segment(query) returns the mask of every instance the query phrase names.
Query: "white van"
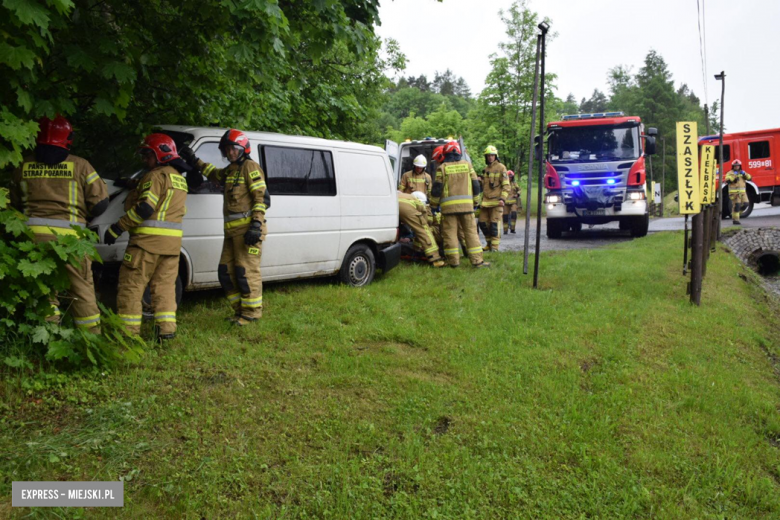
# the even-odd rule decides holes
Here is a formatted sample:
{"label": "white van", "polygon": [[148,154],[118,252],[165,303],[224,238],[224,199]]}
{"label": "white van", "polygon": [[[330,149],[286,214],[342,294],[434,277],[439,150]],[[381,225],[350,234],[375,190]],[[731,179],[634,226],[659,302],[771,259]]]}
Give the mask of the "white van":
{"label": "white van", "polygon": [[[251,144],[251,157],[263,167],[272,204],[266,215],[268,234],[263,243],[262,272],[264,282],[338,275],[341,281],[352,286],[364,286],[372,281],[377,269],[387,272],[399,263],[400,246],[397,242],[399,215],[394,173],[387,153],[378,147],[346,142],[262,132],[246,132]],[[223,241],[223,195],[220,187],[205,181],[197,191],[188,193],[177,289],[177,301],[183,291],[220,287],[217,272]],[[199,158],[220,168],[228,165],[218,148],[218,142],[226,129],[177,126],[163,126],[158,130],[171,136],[179,148],[187,143]],[[102,240],[106,229],[124,214],[123,205],[128,193],[106,179],[112,199],[106,212],[88,225]],[[128,235],[124,233],[114,245],[98,244],[97,249],[104,262],[103,269],[109,279],[117,271],[127,245]]]}

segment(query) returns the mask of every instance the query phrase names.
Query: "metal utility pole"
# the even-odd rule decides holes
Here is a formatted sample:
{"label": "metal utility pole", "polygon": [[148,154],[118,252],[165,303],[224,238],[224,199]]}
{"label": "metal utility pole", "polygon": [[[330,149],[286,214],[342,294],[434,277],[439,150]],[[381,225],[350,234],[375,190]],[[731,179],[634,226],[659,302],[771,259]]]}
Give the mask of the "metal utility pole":
{"label": "metal utility pole", "polygon": [[545,164],[544,151],[545,121],[545,74],[546,52],[546,35],[549,29],[549,25],[546,21],[537,25],[541,32],[541,51],[540,98],[539,135],[542,154],[541,160],[539,161],[538,172],[537,220],[535,257],[533,287],[538,289],[538,277],[540,250],[542,207],[542,188],[543,172]]}
{"label": "metal utility pole", "polygon": [[722,88],[720,106],[720,118],[719,141],[719,170],[717,190],[716,194],[717,200],[717,230],[716,239],[721,239],[721,224],[723,211],[722,189],[725,164],[723,164],[724,160],[723,135],[724,129],[724,108],[725,86],[725,80],[726,76],[724,70],[719,74],[715,75],[715,79],[722,82]]}
{"label": "metal utility pole", "polygon": [[[710,254],[710,246],[713,209],[713,205],[707,202],[703,211],[704,215],[704,223],[703,221],[704,232],[703,254],[705,256],[702,269],[702,277],[706,276],[707,266]],[[709,136],[710,134],[709,107],[706,103],[704,106],[706,135]],[[710,186],[710,189],[714,189],[714,186]]]}
{"label": "metal utility pole", "polygon": [[700,211],[699,213],[693,216],[692,223],[692,246],[691,255],[692,259],[691,266],[691,277],[690,294],[691,303],[700,306],[701,302],[701,296],[703,269],[703,246],[704,228],[703,224],[704,218],[704,213]]}
{"label": "metal utility pole", "polygon": [[537,34],[536,59],[534,73],[534,86],[531,113],[532,118],[530,128],[530,147],[531,153],[529,154],[526,205],[525,233],[524,242],[524,254],[523,273],[528,275],[528,268],[530,237],[530,226],[533,180],[533,164],[535,155],[535,139],[536,109],[538,94],[538,84],[539,70],[540,52],[542,36]]}

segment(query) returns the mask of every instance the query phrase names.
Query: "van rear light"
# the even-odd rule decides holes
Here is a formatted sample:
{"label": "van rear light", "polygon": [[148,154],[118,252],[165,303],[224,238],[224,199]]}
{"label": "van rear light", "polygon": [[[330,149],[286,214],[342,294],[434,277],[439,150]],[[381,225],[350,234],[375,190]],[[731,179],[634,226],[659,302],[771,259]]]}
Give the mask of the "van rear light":
{"label": "van rear light", "polygon": [[553,166],[548,162],[546,164],[546,172],[544,178],[544,186],[548,189],[561,189],[561,184],[559,176],[557,172]]}

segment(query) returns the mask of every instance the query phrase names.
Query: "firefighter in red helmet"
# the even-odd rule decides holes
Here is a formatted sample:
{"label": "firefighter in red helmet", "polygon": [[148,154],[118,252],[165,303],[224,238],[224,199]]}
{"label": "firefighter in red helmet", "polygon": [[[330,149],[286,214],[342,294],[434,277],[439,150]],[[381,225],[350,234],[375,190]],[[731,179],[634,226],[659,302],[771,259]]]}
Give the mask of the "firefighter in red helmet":
{"label": "firefighter in red helmet", "polygon": [[[60,115],[52,119],[45,117],[38,121],[39,129],[34,156],[27,157],[13,175],[11,194],[13,205],[28,217],[27,223],[34,234],[37,242],[52,241],[59,235],[77,235],[75,227],[84,228],[88,220],[102,214],[108,206],[109,201],[106,185],[86,159],[70,154],[73,131],[71,123]],[[75,325],[79,328],[99,333],[100,315],[95,296],[90,258],[84,257],[77,266],[68,264],[66,268],[70,283],[69,295],[72,299],[70,309]],[[60,318],[59,302],[57,296],[51,297],[52,313],[48,320],[58,322]]]}
{"label": "firefighter in red helmet", "polygon": [[491,265],[483,261],[483,252],[477,232],[474,215],[474,207],[477,203],[480,192],[480,185],[473,167],[470,162],[462,159],[460,145],[455,141],[449,141],[443,151],[446,159],[438,168],[432,189],[431,205],[439,207],[442,214],[442,234],[446,259],[451,267],[459,267],[461,247],[458,238],[458,230],[463,229],[469,258],[473,267],[486,267]]}
{"label": "firefighter in red helmet", "polygon": [[105,232],[104,242],[110,245],[126,230],[131,236],[120,269],[117,302],[119,316],[130,333],[139,335],[142,319],[142,297],[148,284],[150,289],[157,339],[168,340],[175,337],[177,308],[175,290],[183,232],[182,226],[188,189],[187,181],[172,164],[180,160],[174,140],[165,134],[156,133],[147,136],[139,149],[141,160],[146,169],[139,182],[125,200],[126,213]]}
{"label": "firefighter in red helmet", "polygon": [[241,130],[229,129],[223,136],[219,144],[222,154],[231,162],[226,168],[218,169],[213,165],[202,161],[188,148],[182,149],[182,155],[188,163],[198,168],[207,176],[223,185],[225,197],[223,209],[225,238],[218,268],[218,278],[234,311],[233,319],[237,325],[244,326],[262,317],[262,289],[261,266],[262,242],[266,235],[265,214],[270,205],[270,196],[266,188],[265,175],[260,165],[250,157],[251,149],[248,138]]}
{"label": "firefighter in red helmet", "polygon": [[748,181],[752,180],[752,176],[743,170],[741,160],[735,159],[732,163],[732,170],[728,172],[725,177],[725,181],[728,185],[729,193],[729,197],[732,203],[732,220],[735,225],[741,225],[740,218],[742,209],[749,204],[749,200],[746,191]]}

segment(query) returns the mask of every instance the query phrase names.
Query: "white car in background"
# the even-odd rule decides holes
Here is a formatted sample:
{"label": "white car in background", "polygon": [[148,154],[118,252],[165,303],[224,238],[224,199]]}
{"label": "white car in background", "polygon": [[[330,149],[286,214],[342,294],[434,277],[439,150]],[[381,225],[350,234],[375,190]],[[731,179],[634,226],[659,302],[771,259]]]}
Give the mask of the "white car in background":
{"label": "white car in background", "polygon": [[[263,243],[262,266],[263,282],[338,275],[341,281],[352,286],[364,286],[372,281],[377,269],[386,272],[397,265],[400,257],[400,246],[397,242],[399,218],[395,176],[387,153],[380,148],[356,143],[261,132],[246,132],[251,144],[251,158],[261,164],[271,196],[271,206],[266,215],[268,234]],[[176,300],[186,291],[220,287],[217,272],[223,241],[223,194],[218,186],[204,181],[198,190],[188,194]],[[191,147],[199,158],[220,168],[228,164],[217,147],[225,129],[205,127],[162,126],[160,131],[171,136],[179,148],[186,144]],[[120,218],[128,190],[119,188],[107,178],[112,200],[106,212],[91,222],[89,227],[102,239],[108,226]],[[100,277],[111,280],[117,274],[129,236],[124,233],[114,245],[98,244],[97,249],[104,262]]]}

